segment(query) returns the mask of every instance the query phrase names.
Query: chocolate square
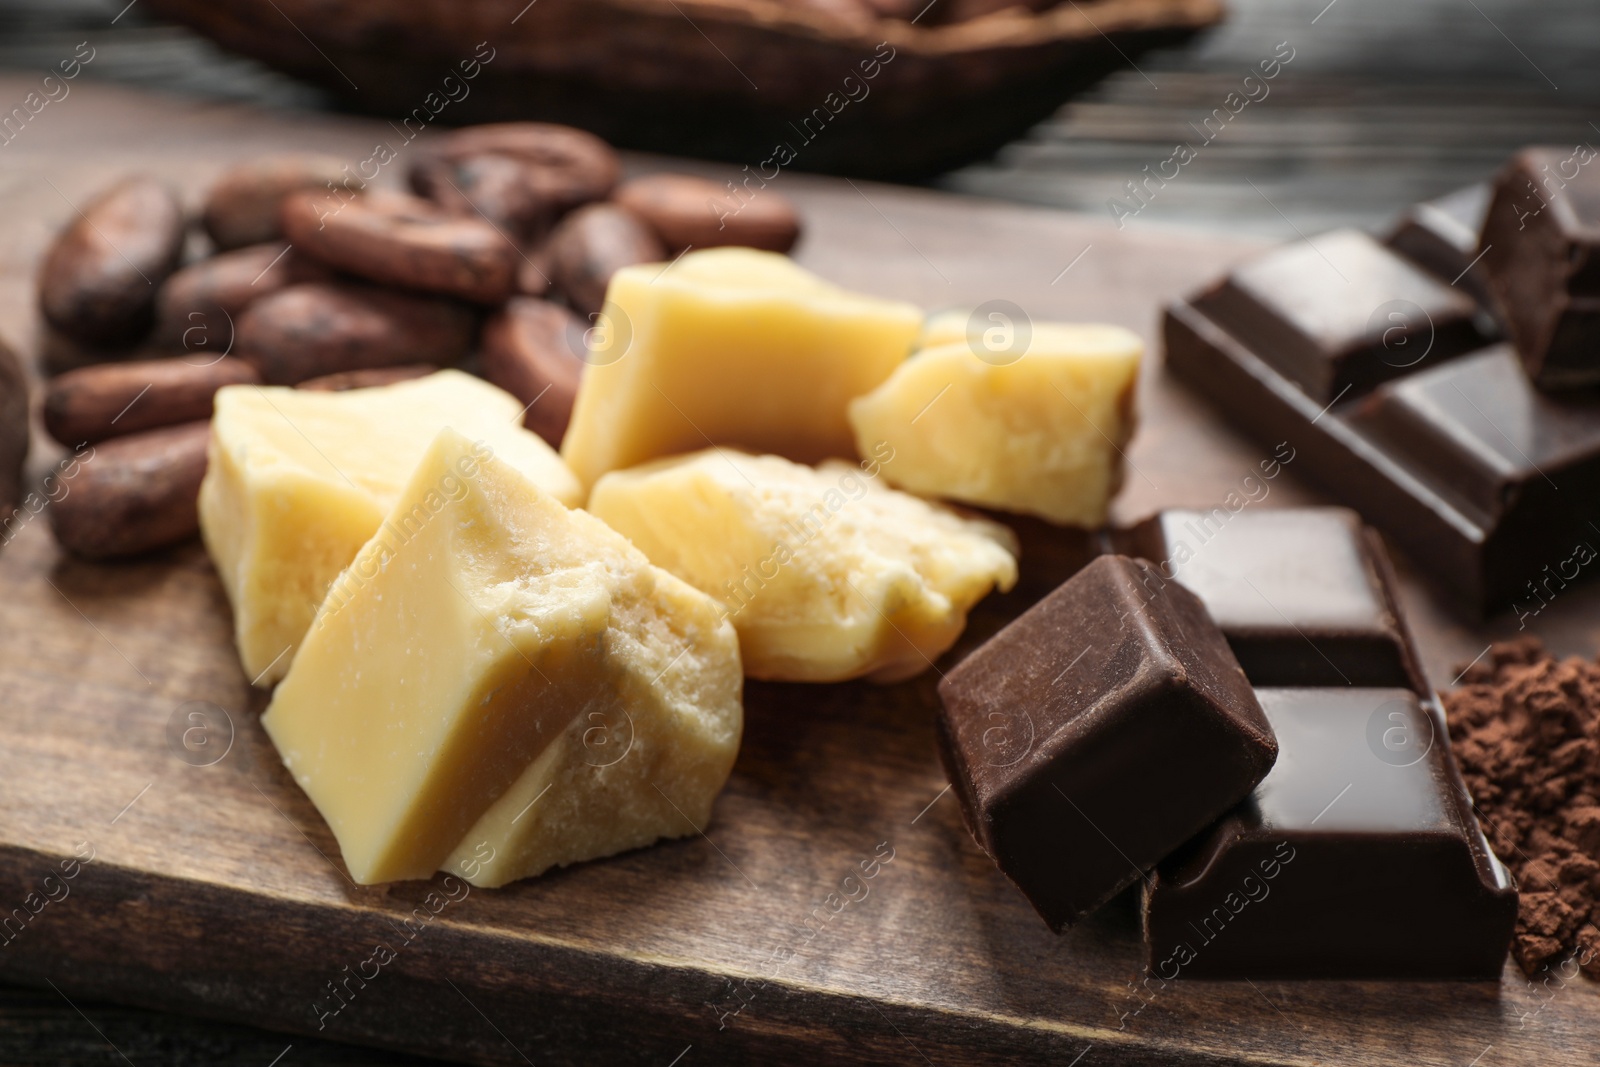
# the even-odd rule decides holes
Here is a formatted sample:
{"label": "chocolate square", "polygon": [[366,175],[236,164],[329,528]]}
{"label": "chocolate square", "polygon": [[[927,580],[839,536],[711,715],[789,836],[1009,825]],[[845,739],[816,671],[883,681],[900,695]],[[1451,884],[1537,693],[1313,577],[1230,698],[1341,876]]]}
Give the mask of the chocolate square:
{"label": "chocolate square", "polygon": [[1248,509],[1233,511],[1220,506],[1209,512],[1173,509],[1158,513],[1115,537],[1130,551],[1155,563],[1161,574],[1183,584],[1199,597],[1226,638],[1250,681],[1256,686],[1311,685],[1399,686],[1427,690],[1402,631],[1387,557],[1377,536],[1345,508]]}
{"label": "chocolate square", "polygon": [[1120,556],[1103,556],[1093,562],[962,661],[939,684],[941,750],[971,831],[979,844],[1058,932],[1106,901],[1246,795],[1268,772],[1277,746],[1251,688],[1229,647],[1197,598],[1180,584],[1163,580],[1150,564]]}
{"label": "chocolate square", "polygon": [[1476,304],[1466,293],[1442,283],[1360,231],[1339,230],[1278,248],[1246,263],[1192,302],[1199,310],[1229,330],[1275,370],[1297,384],[1307,397],[1326,405],[1338,399],[1359,396],[1380,382],[1407,373],[1427,360],[1429,366],[1480,346],[1488,339]]}
{"label": "chocolate square", "polygon": [[1461,776],[1451,756],[1442,710],[1409,690],[1339,688],[1258,690],[1258,696],[1281,746],[1278,761],[1247,802],[1162,864],[1145,890],[1144,913],[1150,972],[1160,978],[1446,978],[1498,980],[1517,915],[1517,894],[1475,820]]}

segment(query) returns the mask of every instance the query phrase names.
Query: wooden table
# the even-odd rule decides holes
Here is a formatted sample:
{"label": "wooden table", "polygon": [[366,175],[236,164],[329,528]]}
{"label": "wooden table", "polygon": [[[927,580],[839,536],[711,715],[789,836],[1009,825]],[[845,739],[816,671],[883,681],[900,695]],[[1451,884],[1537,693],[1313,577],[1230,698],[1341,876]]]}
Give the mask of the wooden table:
{"label": "wooden table", "polygon": [[[1062,938],[1051,935],[966,836],[933,750],[930,676],[895,688],[750,685],[746,745],[707,833],[453,902],[406,940],[396,960],[331,1017],[327,990],[426,899],[427,883],[358,888],[347,881],[329,831],[286,774],[254,720],[263,703],[238,672],[221,589],[197,545],[133,565],[99,566],[64,559],[36,521],[0,557],[0,903],[9,910],[79,841],[96,850],[67,899],[49,906],[0,952],[0,975],[37,991],[6,1001],[0,1020],[69,1003],[83,1049],[110,1061],[266,1062],[292,1043],[282,1063],[380,1062],[308,1035],[482,1063],[1017,1063],[1405,1064],[1591,1063],[1600,1042],[1600,987],[1533,988],[1510,966],[1500,986],[1384,983],[1181,982],[1140,1007],[1141,945],[1133,905],[1126,896]],[[799,258],[836,282],[938,308],[1006,297],[1038,316],[1118,321],[1153,339],[1158,305],[1255,247],[1239,241],[1149,230],[1119,233],[1103,220],[861,184],[785,175],[779,188],[800,204],[810,227]],[[0,251],[0,332],[22,348],[31,341],[31,265],[51,231],[97,186],[129,167],[158,172],[195,194],[227,161],[291,144],[365,158],[384,124],[146,97],[85,83],[5,150]],[[1117,515],[1128,520],[1161,506],[1213,507],[1256,465],[1261,453],[1165,378],[1152,358],[1140,396],[1144,422]],[[1471,628],[1446,618],[1408,576],[1403,590],[1432,680],[1441,685],[1515,620]],[[169,724],[193,700],[226,708],[236,731],[228,758],[202,769],[176,759]],[[1600,591],[1569,591],[1535,622],[1559,651],[1594,651]],[[292,1036],[113,1013],[103,1000],[260,1025]],[[825,902],[863,858],[892,853],[862,897],[833,912]],[[972,625],[981,634],[1022,608],[1025,595],[988,600]],[[1318,501],[1290,475],[1261,507]],[[0,101],[26,92],[27,81],[0,77]],[[41,475],[55,455],[42,441],[32,466]]]}

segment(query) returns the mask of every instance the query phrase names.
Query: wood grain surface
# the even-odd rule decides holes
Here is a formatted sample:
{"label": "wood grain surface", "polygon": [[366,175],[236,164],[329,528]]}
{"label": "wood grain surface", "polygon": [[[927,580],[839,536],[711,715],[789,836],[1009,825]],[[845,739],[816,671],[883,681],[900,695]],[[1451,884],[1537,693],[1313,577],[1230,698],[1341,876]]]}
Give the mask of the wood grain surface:
{"label": "wood grain surface", "polygon": [[[1600,1043],[1600,990],[1588,983],[1531,985],[1509,966],[1500,984],[1184,982],[1141,994],[1142,947],[1132,899],[1125,896],[1062,938],[1052,935],[966,836],[933,749],[932,674],[898,687],[749,685],[745,747],[711,824],[681,840],[493,891],[443,881],[357,888],[346,877],[330,832],[284,771],[255,721],[263,703],[238,671],[222,589],[194,544],[136,564],[89,565],[61,557],[39,518],[0,555],[0,916],[21,905],[81,842],[94,849],[63,899],[48,904],[0,949],[0,976],[82,1004],[113,1001],[478,1064],[703,1063],[1419,1064],[1590,1064]],[[937,308],[1007,298],[1037,317],[1102,318],[1154,337],[1159,302],[1210,277],[1253,245],[1149,229],[1122,233],[1100,220],[876,186],[786,175],[778,186],[800,204],[810,228],[798,256],[833,281]],[[0,248],[0,334],[31,349],[31,264],[48,236],[92,190],[125,169],[155,171],[195,195],[226,162],[277,147],[320,148],[364,159],[386,125],[141,96],[85,84],[7,149]],[[1117,515],[1130,520],[1160,506],[1217,506],[1262,456],[1163,376],[1153,357],[1141,385],[1142,427]],[[1444,616],[1408,576],[1403,590],[1432,680],[1441,685],[1515,619],[1469,628]],[[1600,590],[1566,592],[1531,624],[1559,650],[1591,653],[1600,639]],[[1001,624],[1056,578],[1047,535],[1030,528],[1024,590],[984,603],[964,644]],[[173,735],[210,704],[223,709],[214,765],[191,766]],[[1317,502],[1289,469],[1260,507]],[[381,942],[395,954],[366,984],[350,977]],[[39,478],[56,458],[41,439],[31,469]],[[26,92],[25,80],[3,78],[0,100]],[[349,981],[342,1006],[328,986]]]}

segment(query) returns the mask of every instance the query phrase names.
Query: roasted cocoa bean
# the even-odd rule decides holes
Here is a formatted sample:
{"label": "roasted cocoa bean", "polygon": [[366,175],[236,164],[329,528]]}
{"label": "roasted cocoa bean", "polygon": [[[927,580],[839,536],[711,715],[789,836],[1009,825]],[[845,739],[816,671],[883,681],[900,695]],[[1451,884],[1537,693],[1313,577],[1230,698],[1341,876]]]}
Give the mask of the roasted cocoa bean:
{"label": "roasted cocoa bean", "polygon": [[655,174],[631,180],[618,189],[613,199],[647,222],[674,254],[688,248],[736,245],[787,253],[795,244],[802,230],[799,215],[787,198],[765,189],[735,197],[725,186],[703,178],[674,174]]}
{"label": "roasted cocoa bean", "polygon": [[165,185],[151,178],[133,177],[119,182],[80,209],[45,255],[38,279],[40,307],[46,321],[77,341],[93,345],[113,346],[134,344],[150,329],[158,286],[177,268],[184,244],[184,217],[176,195]]}
{"label": "roasted cocoa bean", "polygon": [[202,226],[219,249],[227,250],[274,241],[282,236],[279,212],[282,200],[291,193],[316,190],[328,201],[327,211],[358,195],[364,183],[349,173],[345,164],[331,156],[294,154],[265,157],[230,168],[211,186],[202,213]]}
{"label": "roasted cocoa bean", "polygon": [[551,236],[550,249],[554,264],[553,282],[577,310],[586,315],[598,312],[603,305],[606,287],[613,273],[624,266],[667,259],[666,248],[650,227],[630,211],[613,203],[598,203],[581,208],[566,217]]}
{"label": "roasted cocoa bean", "polygon": [[313,391],[340,392],[355,389],[385,386],[399,382],[424,377],[437,371],[438,367],[431,364],[411,364],[400,366],[355,370],[320,376],[300,382],[295,388]]}
{"label": "roasted cocoa bean", "polygon": [[225,252],[178,269],[162,286],[158,294],[153,343],[201,357],[228,355],[234,340],[234,325],[239,314],[254,300],[295,283],[332,280],[333,272],[321,263],[282,243],[267,243]]}
{"label": "roasted cocoa bean", "polygon": [[452,216],[425,199],[392,193],[353,201],[335,212],[327,212],[317,194],[296,194],[284,200],[282,216],[285,233],[296,248],[327,264],[374,281],[486,303],[499,303],[513,292],[520,255],[512,241],[480,218]]}
{"label": "roasted cocoa bean", "polygon": [[[527,224],[547,223],[573,208],[606,197],[616,185],[621,168],[614,150],[600,138],[581,130],[554,124],[528,122],[481,125],[453,131],[429,145],[419,157],[410,175],[414,189],[429,196],[442,186],[441,174],[453,178],[457,172],[436,167],[439,160],[456,166],[470,159],[494,155],[520,164],[528,200],[516,202]],[[494,177],[496,182],[505,181],[503,169]]]}
{"label": "roasted cocoa bean", "polygon": [[528,179],[526,166],[509,156],[486,154],[454,159],[436,158],[422,161],[411,171],[411,185],[418,193],[454,215],[486,219],[517,242],[527,244],[544,235],[554,223],[557,209],[553,204],[542,201]]}
{"label": "roasted cocoa bean", "polygon": [[0,523],[12,516],[22,500],[23,467],[29,448],[29,402],[27,378],[19,358],[9,346],[0,340]]}
{"label": "roasted cocoa bean", "polygon": [[527,404],[523,424],[554,447],[559,448],[586,363],[580,354],[585,351],[585,322],[565,308],[545,300],[516,296],[485,324],[482,346],[482,376]]}
{"label": "roasted cocoa bean", "polygon": [[296,284],[252,303],[239,318],[235,354],[254,363],[268,384],[294,384],[309,378],[347,371],[420,363],[450,365],[463,358],[471,344],[476,319],[471,310],[460,303],[353,283]]}
{"label": "roasted cocoa bean", "polygon": [[259,373],[251,363],[230,357],[201,362],[185,356],[161,359],[104,364],[71,371],[52,379],[46,386],[42,409],[43,421],[50,435],[69,448],[155,428],[211,418],[213,394],[226,385],[260,383]]}
{"label": "roasted cocoa bean", "polygon": [[533,297],[545,297],[551,293],[553,286],[554,260],[547,242],[527,252],[518,268],[517,279],[517,290],[520,294]]}
{"label": "roasted cocoa bean", "polygon": [[184,541],[198,533],[197,494],[206,468],[209,420],[141,432],[102,443],[74,462],[75,471],[61,474],[61,493],[47,508],[54,536],[66,551],[87,559],[105,559],[138,554]]}

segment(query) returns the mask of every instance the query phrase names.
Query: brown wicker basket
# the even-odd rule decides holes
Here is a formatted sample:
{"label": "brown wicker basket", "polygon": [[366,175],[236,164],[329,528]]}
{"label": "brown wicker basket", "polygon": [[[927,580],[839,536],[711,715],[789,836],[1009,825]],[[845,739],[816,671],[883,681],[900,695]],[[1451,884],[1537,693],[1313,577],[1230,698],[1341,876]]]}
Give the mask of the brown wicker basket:
{"label": "brown wicker basket", "polygon": [[[888,19],[844,19],[780,0],[453,0],[148,0],[150,9],[194,28],[224,46],[327,88],[356,110],[398,119],[413,114],[444,125],[531,117],[583,126],[621,146],[731,160],[760,170],[764,164],[883,178],[922,178],[987,155],[1052,112],[1065,99],[1152,46],[1176,43],[1221,19],[1223,0],[1069,0],[1036,14],[1019,7],[955,25],[919,25]],[[459,63],[490,56],[461,94]],[[457,100],[444,100],[443,79],[451,74]]]}

